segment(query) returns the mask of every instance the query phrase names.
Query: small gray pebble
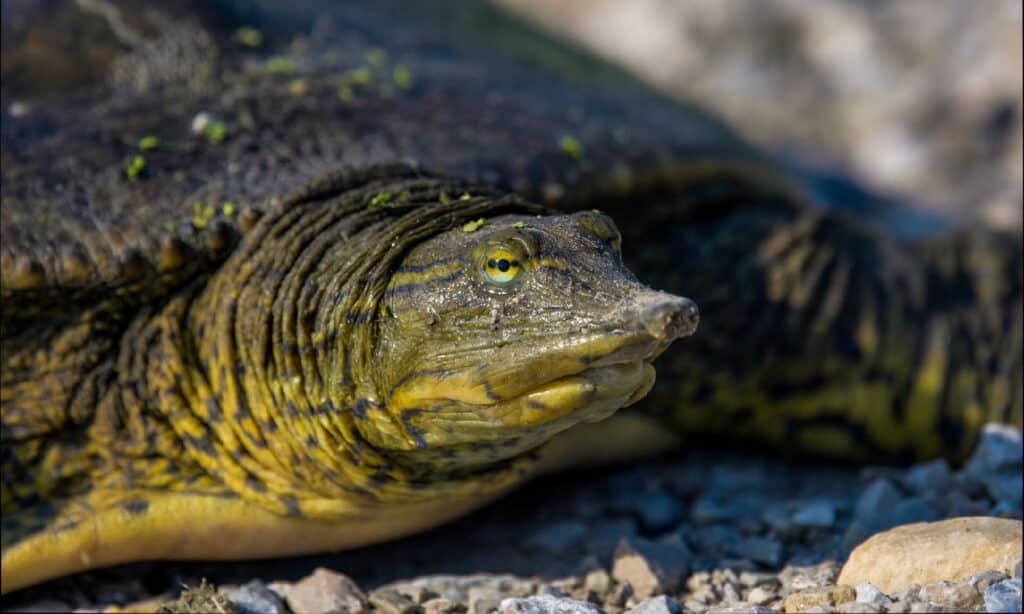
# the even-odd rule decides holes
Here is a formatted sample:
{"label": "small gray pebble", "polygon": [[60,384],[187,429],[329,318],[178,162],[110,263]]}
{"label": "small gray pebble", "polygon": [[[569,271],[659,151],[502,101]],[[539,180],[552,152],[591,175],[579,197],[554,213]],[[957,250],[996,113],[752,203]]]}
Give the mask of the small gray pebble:
{"label": "small gray pebble", "polygon": [[627,602],[634,596],[634,590],[629,580],[616,584],[606,603],[620,607],[624,607]]}
{"label": "small gray pebble", "polygon": [[746,517],[744,518],[740,518],[735,521],[735,525],[742,533],[755,535],[762,533],[765,527],[764,523],[760,518],[752,517]]}
{"label": "small gray pebble", "polygon": [[783,555],[783,544],[777,540],[771,538],[755,537],[749,537],[743,541],[741,547],[743,555],[756,562],[764,564],[770,567],[777,567],[782,563]]}
{"label": "small gray pebble", "polygon": [[731,604],[717,606],[704,610],[702,608],[697,611],[703,610],[707,614],[780,614],[780,611],[764,606],[746,603]]}
{"label": "small gray pebble", "polygon": [[847,553],[864,541],[873,534],[872,529],[863,525],[860,521],[854,520],[847,528],[842,539],[842,546]]}
{"label": "small gray pebble", "polygon": [[988,476],[983,480],[991,498],[997,501],[1007,501],[1016,505],[1018,509],[1021,507],[1022,498],[1021,481],[1021,472],[1016,472],[1011,474],[1004,474]]}
{"label": "small gray pebble", "polygon": [[681,519],[683,512],[682,506],[677,498],[665,493],[654,493],[646,495],[640,499],[638,508],[639,522],[642,529],[649,534],[661,533],[675,526]]}
{"label": "small gray pebble", "polygon": [[706,497],[702,497],[695,502],[691,507],[690,512],[690,519],[695,523],[699,525],[707,525],[719,522],[732,520],[738,517],[739,513],[734,506],[719,502]]}
{"label": "small gray pebble", "polygon": [[537,587],[536,595],[541,596],[548,596],[558,598],[568,597],[565,591],[564,591],[559,588],[546,584]]}
{"label": "small gray pebble", "polygon": [[924,498],[918,497],[910,497],[899,502],[890,510],[877,518],[879,530],[884,530],[900,525],[918,522],[928,522],[938,520],[940,516],[938,510]]}
{"label": "small gray pebble", "polygon": [[884,612],[883,606],[873,603],[868,603],[857,601],[840,603],[836,607],[837,612],[844,614],[872,614]]}
{"label": "small gray pebble", "polygon": [[915,583],[901,589],[890,596],[895,601],[904,601],[910,603],[916,601],[920,592],[921,586]]}
{"label": "small gray pebble", "polygon": [[742,596],[738,584],[727,581],[720,584],[719,589],[721,596],[723,602],[728,603],[742,602]]}
{"label": "small gray pebble", "polygon": [[290,610],[297,612],[322,611],[362,611],[367,609],[366,596],[356,583],[348,576],[326,568],[318,567],[311,574],[288,586],[284,595]]}
{"label": "small gray pebble", "polygon": [[602,596],[609,592],[612,585],[611,576],[603,569],[596,569],[586,574],[583,587],[587,590],[592,591]]}
{"label": "small gray pebble", "polygon": [[500,614],[602,614],[602,610],[591,603],[562,597],[556,597],[548,595],[523,598],[507,598],[501,601],[497,609]]}
{"label": "small gray pebble", "polygon": [[421,588],[438,596],[453,602],[465,602],[471,598],[471,591],[475,590],[477,595],[482,595],[489,591],[507,596],[525,597],[534,593],[536,588],[535,583],[527,579],[507,574],[494,574],[481,573],[466,575],[432,575],[414,579],[403,583]]}
{"label": "small gray pebble", "polygon": [[681,610],[680,605],[673,599],[666,595],[661,595],[649,598],[641,602],[633,608],[627,611],[630,614],[680,614]]}
{"label": "small gray pebble", "polygon": [[682,602],[685,612],[706,612],[708,606],[706,602],[698,599],[687,599]]}
{"label": "small gray pebble", "polygon": [[507,598],[498,591],[489,587],[470,587],[468,593],[468,610],[469,614],[487,614],[499,608],[504,602],[516,598]]}
{"label": "small gray pebble", "polygon": [[941,495],[938,501],[944,517],[972,516],[987,515],[989,511],[988,505],[981,500],[972,499],[962,492],[958,490],[954,490],[946,494]]}
{"label": "small gray pebble", "polygon": [[984,600],[987,612],[991,613],[996,612],[1022,612],[1022,580],[1019,578],[1013,578],[992,585],[985,591]]}
{"label": "small gray pebble", "polygon": [[620,539],[636,536],[637,532],[636,523],[632,517],[617,517],[593,524],[586,534],[585,545],[586,550],[602,558],[609,556]]}
{"label": "small gray pebble", "polygon": [[1021,517],[1021,505],[1007,500],[1003,500],[1001,501],[997,501],[990,511],[989,514],[994,517],[1020,519]]}
{"label": "small gray pebble", "polygon": [[862,583],[855,586],[856,594],[856,601],[863,603],[882,604],[891,602],[888,596],[872,584],[868,583]]}
{"label": "small gray pebble", "polygon": [[924,601],[954,608],[960,611],[975,611],[983,605],[982,596],[974,585],[971,577],[955,581],[939,581],[922,586],[918,598]]}
{"label": "small gray pebble", "polygon": [[714,464],[711,468],[707,482],[710,488],[714,488],[723,493],[733,493],[744,492],[765,485],[766,479],[764,468],[757,465],[732,462]]}
{"label": "small gray pebble", "polygon": [[780,598],[779,596],[775,591],[769,590],[761,586],[755,586],[747,595],[746,600],[757,605],[765,605]]}
{"label": "small gray pebble", "polygon": [[429,599],[422,604],[424,614],[450,614],[454,612],[463,613],[466,609],[463,605],[441,597]]}
{"label": "small gray pebble", "polygon": [[942,457],[931,461],[917,464],[910,468],[903,477],[903,482],[912,490],[918,494],[939,493],[947,493],[952,479],[952,472],[948,461]]}
{"label": "small gray pebble", "polygon": [[369,594],[368,599],[377,614],[414,614],[422,609],[411,598],[390,587],[383,587],[375,590]]}
{"label": "small gray pebble", "polygon": [[752,561],[745,559],[726,558],[720,560],[719,565],[720,567],[732,569],[738,571],[757,571],[758,565]]}
{"label": "small gray pebble", "polygon": [[690,540],[696,553],[702,556],[720,559],[729,555],[742,555],[742,535],[730,526],[722,524],[716,524],[705,528],[690,535]]}
{"label": "small gray pebble", "polygon": [[909,612],[914,613],[935,613],[958,612],[958,610],[950,606],[924,601],[918,601],[910,604]]}
{"label": "small gray pebble", "polygon": [[1021,429],[1010,425],[995,423],[990,423],[983,426],[982,434],[973,454],[964,467],[963,473],[981,478],[994,474],[1015,470],[1019,472],[1022,464],[1022,434]]}
{"label": "small gray pebble", "polygon": [[827,560],[815,565],[802,566],[789,563],[779,574],[779,579],[783,584],[783,593],[790,592],[833,586],[840,573],[840,567],[838,563],[832,560]]}
{"label": "small gray pebble", "polygon": [[982,596],[989,586],[1010,578],[1009,574],[996,570],[987,570],[969,577],[965,580],[979,592]]}
{"label": "small gray pebble", "polygon": [[767,572],[762,572],[742,571],[739,575],[739,581],[742,586],[749,587],[753,587],[762,586],[774,589],[779,587],[781,583],[776,574]]}
{"label": "small gray pebble", "polygon": [[836,518],[836,513],[835,508],[832,503],[825,501],[814,501],[801,506],[792,517],[793,523],[804,527],[812,527],[829,528],[834,525]]}
{"label": "small gray pebble", "polygon": [[783,536],[791,534],[795,528],[792,522],[791,514],[782,506],[771,506],[764,510],[761,516],[761,520],[770,527],[778,534]]}
{"label": "small gray pebble", "polygon": [[241,614],[284,614],[288,611],[280,597],[259,580],[253,580],[227,595],[228,599]]}
{"label": "small gray pebble", "polygon": [[692,559],[694,555],[687,541],[680,532],[673,532],[655,541],[656,542],[669,547],[682,553],[686,556],[687,559]]}
{"label": "small gray pebble", "polygon": [[869,527],[873,526],[877,517],[887,512],[904,498],[902,494],[889,480],[881,479],[873,482],[863,491],[857,501],[854,511],[854,519],[863,525]]}
{"label": "small gray pebble", "polygon": [[639,538],[621,540],[616,549],[612,573],[613,578],[621,582],[631,584],[638,597],[645,598],[659,593],[673,590],[686,578],[689,568],[690,554],[663,544]]}

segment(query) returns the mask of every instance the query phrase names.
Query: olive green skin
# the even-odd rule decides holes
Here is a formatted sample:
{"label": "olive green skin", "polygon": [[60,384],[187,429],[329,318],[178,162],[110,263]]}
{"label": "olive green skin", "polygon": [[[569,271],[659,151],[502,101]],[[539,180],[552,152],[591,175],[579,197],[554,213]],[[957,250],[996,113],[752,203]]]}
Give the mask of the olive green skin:
{"label": "olive green skin", "polygon": [[[138,479],[149,487],[241,497],[283,515],[324,518],[344,512],[331,503],[298,504],[292,485],[276,486],[245,461],[226,471],[225,451],[209,455],[203,433],[215,427],[202,390],[181,391],[181,415],[166,384],[190,365],[203,364],[214,380],[223,360],[215,343],[231,294],[233,276],[223,267],[295,254],[261,249],[271,227],[297,206],[359,200],[364,211],[417,198],[435,205],[469,194],[447,223],[400,246],[415,257],[416,245],[482,217],[541,213],[535,202],[565,210],[605,210],[623,230],[625,263],[645,284],[694,299],[702,310],[701,328],[658,360],[659,383],[636,409],[684,432],[738,434],[769,445],[854,459],[899,460],[966,453],[987,419],[1021,423],[1021,238],[939,220],[923,235],[904,232],[912,212],[868,195],[842,209],[752,148],[706,113],[656,94],[623,74],[479,4],[431,10],[431,15],[376,2],[330,4],[333,20],[316,22],[303,8],[262,6],[243,14],[181,3],[161,22],[124,3],[119,10],[128,30],[68,4],[4,33],[0,280],[5,511],[39,509],[42,520],[55,488],[88,488],[75,479],[97,468],[96,450],[108,450],[110,490]],[[522,478],[515,464],[535,440],[509,458],[465,455],[453,466],[418,449],[412,436],[399,472],[382,474],[337,501],[357,506],[388,492],[391,501],[465,491],[462,472],[504,462],[494,488]],[[398,339],[379,306],[399,314],[410,305],[377,300],[374,315],[345,330],[372,379],[395,381],[398,369],[428,359],[395,341],[388,356],[370,354],[367,340]],[[263,357],[311,350],[310,339],[286,336],[267,339]],[[243,24],[258,28],[262,42],[253,48],[235,34]],[[73,79],[37,69],[38,65],[79,67]],[[390,269],[369,278],[383,298]],[[297,408],[300,420],[315,424],[314,404]],[[197,351],[179,352],[176,340],[195,338]],[[138,510],[140,499],[128,494],[115,504]],[[361,227],[344,237],[368,243],[370,235]],[[61,38],[61,28],[81,25],[80,35]],[[301,457],[279,461],[286,467],[310,466]],[[439,471],[455,485],[445,492],[434,474]],[[550,327],[540,318],[519,323]]]}

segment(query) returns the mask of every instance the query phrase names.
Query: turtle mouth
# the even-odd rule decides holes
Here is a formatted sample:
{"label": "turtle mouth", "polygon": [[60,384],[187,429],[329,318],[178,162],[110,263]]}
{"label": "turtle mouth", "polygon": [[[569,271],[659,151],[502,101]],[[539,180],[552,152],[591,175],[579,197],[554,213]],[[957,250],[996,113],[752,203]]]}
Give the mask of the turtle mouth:
{"label": "turtle mouth", "polygon": [[546,425],[566,416],[573,416],[573,421],[596,422],[608,417],[620,408],[633,404],[645,396],[655,382],[655,369],[648,360],[638,360],[585,369],[575,374],[556,379],[507,401],[494,404],[491,413],[496,421],[504,427],[517,428]]}
{"label": "turtle mouth", "polygon": [[641,400],[654,384],[655,372],[651,362],[676,339],[692,333],[696,326],[696,309],[690,301],[651,291],[657,300],[640,304],[610,320],[616,322],[588,332],[552,334],[494,351],[477,365],[454,370],[426,370],[410,375],[391,391],[389,409],[399,416],[416,448],[439,447],[502,440],[517,440],[516,450],[531,447],[580,422],[592,422],[606,418],[620,408]]}
{"label": "turtle mouth", "polygon": [[653,385],[656,372],[650,361],[665,348],[648,342],[626,344],[611,354],[592,360],[577,360],[574,369],[561,364],[562,353],[537,356],[527,362],[519,362],[515,370],[479,367],[442,374],[426,374],[409,382],[392,396],[391,408],[397,411],[416,448],[434,448],[514,439],[528,448],[580,422],[595,422],[608,417],[620,408],[642,399]]}

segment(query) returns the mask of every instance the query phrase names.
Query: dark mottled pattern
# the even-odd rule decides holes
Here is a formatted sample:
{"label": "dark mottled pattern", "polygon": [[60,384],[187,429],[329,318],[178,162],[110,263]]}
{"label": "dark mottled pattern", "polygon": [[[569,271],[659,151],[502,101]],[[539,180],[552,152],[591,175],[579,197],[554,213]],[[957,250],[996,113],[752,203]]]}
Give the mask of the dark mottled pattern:
{"label": "dark mottled pattern", "polygon": [[[663,196],[637,234],[648,239],[627,252],[627,264],[652,285],[691,296],[701,307],[701,325],[694,337],[674,346],[657,365],[662,385],[656,386],[645,406],[687,432],[738,435],[785,450],[804,451],[857,460],[906,462],[938,455],[965,458],[985,421],[1022,422],[1022,302],[1020,237],[976,228],[914,240],[898,240],[868,220],[842,213],[803,208],[789,200],[760,198],[756,207],[734,196],[694,203],[684,196]],[[728,276],[715,269],[717,263],[728,263]]]}

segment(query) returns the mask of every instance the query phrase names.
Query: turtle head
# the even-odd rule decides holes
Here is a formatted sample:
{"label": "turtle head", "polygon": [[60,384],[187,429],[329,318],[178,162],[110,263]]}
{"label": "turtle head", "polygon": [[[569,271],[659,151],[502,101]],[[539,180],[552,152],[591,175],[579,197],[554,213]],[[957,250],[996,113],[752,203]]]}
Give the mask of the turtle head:
{"label": "turtle head", "polygon": [[[691,301],[642,286],[622,263],[619,234],[612,220],[601,214],[539,215],[544,209],[515,197],[413,175],[346,189],[329,198],[306,193],[263,217],[194,301],[181,300],[188,317],[163,317],[166,326],[189,326],[188,333],[163,335],[172,344],[160,355],[184,357],[164,380],[182,383],[168,386],[166,406],[187,405],[197,420],[179,420],[186,445],[236,492],[277,512],[326,519],[411,501],[450,500],[499,491],[520,479],[534,458],[529,453],[562,431],[584,421],[597,421],[646,395],[655,380],[651,363],[673,340],[694,332],[698,311]],[[445,197],[451,186],[465,191],[457,200]],[[192,342],[198,355],[188,363]]]}
{"label": "turtle head", "polygon": [[540,216],[506,215],[473,222],[432,237],[411,249],[389,279],[380,311],[375,383],[389,420],[364,424],[364,436],[391,457],[408,466],[455,471],[468,470],[522,454],[579,422],[600,420],[644,397],[654,383],[655,371],[651,363],[673,340],[691,334],[697,326],[697,308],[690,300],[647,288],[623,265],[620,235],[611,219],[594,211],[569,215]]}

